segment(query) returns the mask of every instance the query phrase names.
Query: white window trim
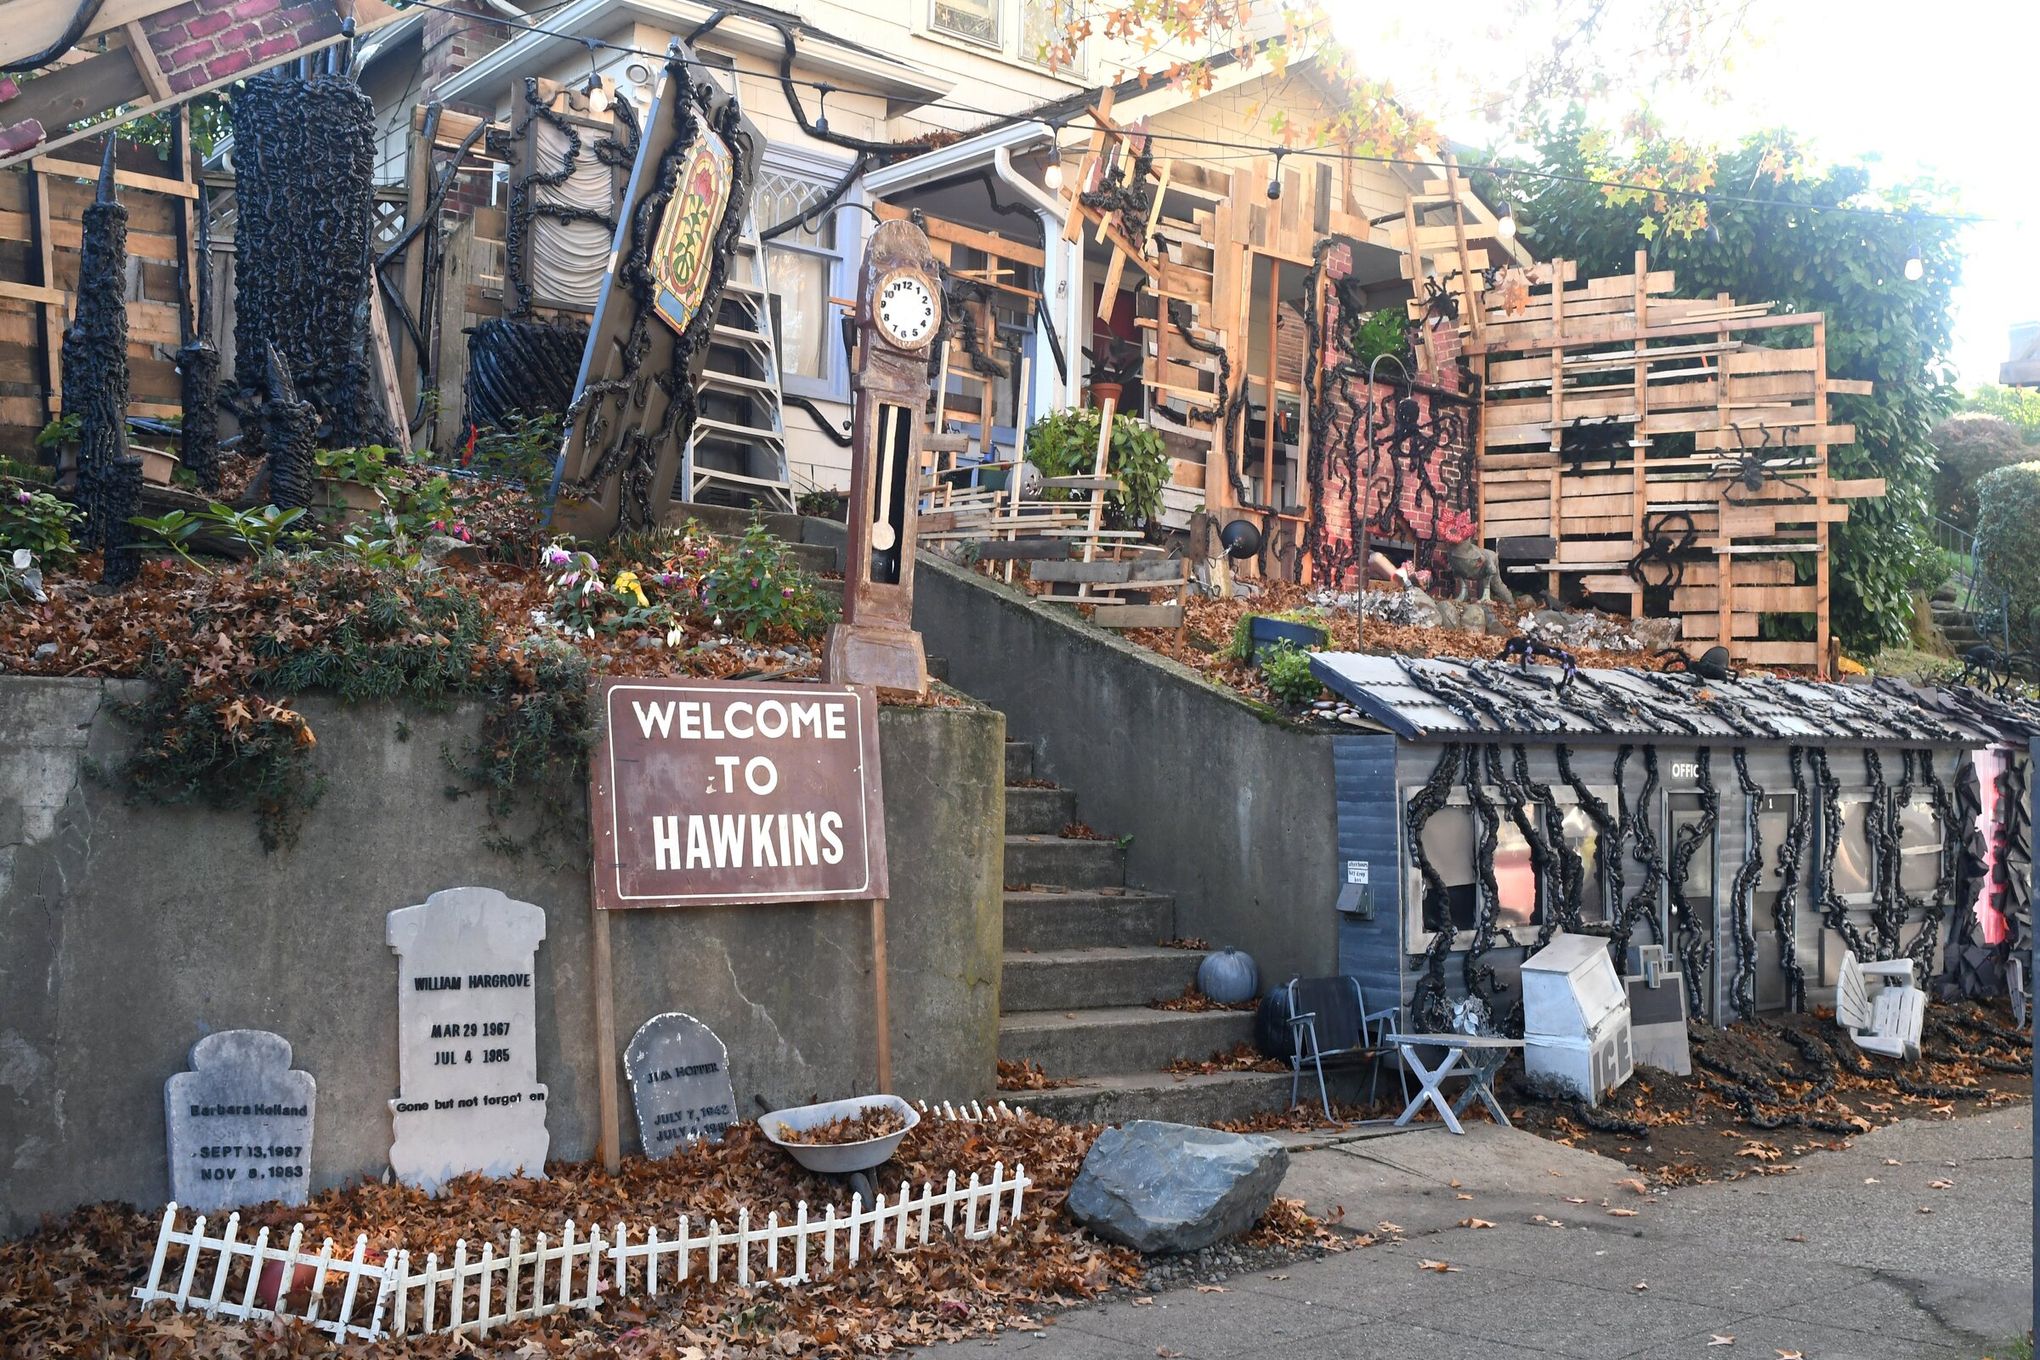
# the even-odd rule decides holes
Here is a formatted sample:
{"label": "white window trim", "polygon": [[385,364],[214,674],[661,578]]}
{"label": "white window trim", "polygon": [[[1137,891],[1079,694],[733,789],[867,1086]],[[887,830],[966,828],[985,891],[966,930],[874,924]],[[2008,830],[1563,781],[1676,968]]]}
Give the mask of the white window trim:
{"label": "white window trim", "polygon": [[1063,67],[1052,66],[1036,59],[1024,37],[1022,0],[999,0],[1000,40],[992,42],[953,32],[934,23],[935,0],[916,0],[915,31],[917,36],[965,51],[1014,63],[1047,77],[1074,85],[1088,83],[1091,74],[1093,45],[1088,39],[1078,45],[1073,64]]}
{"label": "white window trim", "polygon": [[[862,257],[863,225],[868,219],[858,206],[868,202],[861,181],[838,201],[835,211],[836,244],[833,253],[814,246],[806,248],[807,254],[833,256],[827,288],[828,296],[848,296],[854,287],[857,267]],[[846,403],[850,400],[847,359],[836,327],[828,326],[830,359],[828,376],[821,378],[787,372],[782,354],[780,364],[782,392],[818,401]],[[804,147],[770,142],[762,156],[760,168],[832,185],[841,179],[853,161],[817,153]],[[777,244],[769,240],[762,245],[768,253]],[[833,323],[836,310],[824,301]],[[760,232],[774,223],[756,222]]]}

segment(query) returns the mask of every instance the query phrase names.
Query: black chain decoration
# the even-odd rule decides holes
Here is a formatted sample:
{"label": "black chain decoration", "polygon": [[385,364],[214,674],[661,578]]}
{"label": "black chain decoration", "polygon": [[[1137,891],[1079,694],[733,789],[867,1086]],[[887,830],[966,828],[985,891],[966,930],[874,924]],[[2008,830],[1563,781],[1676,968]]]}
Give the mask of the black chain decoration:
{"label": "black chain decoration", "polygon": [[102,581],[109,586],[125,585],[138,571],[128,520],[139,494],[140,458],[128,451],[126,422],[130,391],[126,297],[128,211],[114,193],[114,138],[109,135],[97,196],[82,212],[78,282],[73,317],[61,344],[61,411],[77,421],[77,498],[85,514],[83,544],[103,551]]}
{"label": "black chain decoration", "polygon": [[1732,883],[1729,898],[1731,934],[1737,951],[1730,995],[1732,1009],[1743,1021],[1756,1019],[1754,996],[1757,943],[1753,925],[1753,902],[1755,885],[1762,873],[1764,861],[1760,819],[1763,791],[1749,773],[1746,748],[1735,747],[1732,757],[1745,811],[1745,857]]}
{"label": "black chain decoration", "polygon": [[1486,1001],[1503,990],[1493,969],[1483,961],[1494,943],[1500,915],[1499,890],[1494,868],[1500,820],[1494,803],[1486,791],[1479,762],[1479,746],[1470,743],[1464,747],[1464,782],[1475,821],[1476,835],[1474,855],[1476,909],[1472,943],[1462,958],[1462,974],[1468,995]]}
{"label": "black chain decoration", "polygon": [[[1788,1028],[1783,1032],[1814,1070],[1811,1087],[1797,1097],[1784,1095],[1767,1079],[1707,1053],[1704,1039],[1694,1036],[1693,1063],[1727,1080],[1702,1075],[1701,1085],[1736,1104],[1743,1122],[1764,1132],[1796,1126],[1839,1135],[1860,1134],[1860,1127],[1801,1108],[1789,1108],[1813,1103],[1829,1094],[1839,1078],[1836,1065],[1821,1041]],[[1759,1105],[1783,1109],[1788,1112],[1772,1116],[1760,1112]],[[1784,1080],[1802,1080],[1794,1074],[1780,1073]]]}
{"label": "black chain decoration", "polygon": [[180,464],[196,478],[201,491],[210,495],[219,492],[218,441],[218,387],[220,355],[210,339],[212,284],[209,208],[202,188],[194,213],[197,222],[192,287],[195,303],[175,362],[180,378],[181,423],[179,428]]}
{"label": "black chain decoration", "polygon": [[1960,855],[1952,823],[1955,813],[1950,793],[1935,769],[1933,750],[1923,748],[1917,755],[1919,778],[1927,789],[1940,837],[1938,869],[1933,898],[1927,905],[1922,925],[1907,952],[1921,978],[1925,978],[1934,958],[1943,921],[1957,902],[1956,887]]}
{"label": "black chain decoration", "polygon": [[[1900,956],[1900,939],[1909,904],[1899,887],[1902,871],[1900,798],[1885,778],[1880,752],[1867,746],[1863,751],[1869,797],[1865,820],[1865,838],[1870,848],[1874,896],[1871,923],[1876,936],[1877,959],[1891,959]],[[1911,757],[1905,754],[1905,784],[1909,795]]]}
{"label": "black chain decoration", "polygon": [[[1554,878],[1551,891],[1542,894],[1546,912],[1536,939],[1536,948],[1542,949],[1559,930],[1577,931],[1580,914],[1580,896],[1584,875],[1583,860],[1566,839],[1563,812],[1550,786],[1531,779],[1527,749],[1518,743],[1513,749],[1514,783],[1539,808],[1544,828],[1544,849],[1553,862]],[[1532,839],[1533,859],[1539,841]]]}
{"label": "black chain decoration", "polygon": [[1424,929],[1431,933],[1423,976],[1418,980],[1411,1002],[1411,1020],[1420,1032],[1442,1032],[1450,1028],[1449,997],[1444,975],[1445,959],[1452,949],[1455,933],[1450,911],[1447,886],[1423,848],[1422,832],[1430,819],[1445,805],[1463,752],[1457,744],[1445,745],[1437,764],[1425,785],[1410,796],[1404,817],[1411,857],[1423,886],[1421,919]]}
{"label": "black chain decoration", "polygon": [[396,443],[395,432],[370,371],[368,352],[375,134],[373,104],[350,75],[318,74],[300,80],[279,69],[239,85],[231,102],[237,201],[236,404],[245,411],[264,400],[268,347],[276,345],[301,396],[317,409],[324,437],[337,447]]}
{"label": "black chain decoration", "polygon": [[[669,100],[676,135],[655,169],[651,188],[631,214],[629,249],[615,266],[614,281],[634,303],[631,322],[620,348],[620,373],[614,378],[588,384],[567,411],[569,429],[581,422],[585,447],[602,449],[587,474],[562,490],[575,498],[594,499],[609,477],[620,478],[622,527],[651,526],[659,519],[651,482],[660,449],[668,440],[685,438],[699,412],[695,384],[687,379],[692,356],[705,343],[720,311],[721,297],[751,191],[758,147],[744,128],[735,99],[717,100],[720,94],[711,83],[687,84],[684,64],[676,60],[668,64],[668,89],[685,93]],[[666,324],[656,318],[650,254],[664,211],[677,189],[679,175],[704,122],[722,139],[731,156],[731,182],[727,205],[711,246],[713,261],[701,305],[684,334],[675,338],[668,370],[658,373],[643,372],[652,326]],[[620,411],[642,407],[654,385],[668,398],[662,419],[654,427],[626,429],[612,437],[602,408],[612,398],[621,399]]]}
{"label": "black chain decoration", "polygon": [[1795,746],[1788,749],[1788,762],[1793,788],[1793,816],[1788,832],[1781,842],[1775,872],[1780,883],[1771,908],[1780,951],[1779,965],[1786,981],[1787,1007],[1797,1012],[1805,1009],[1805,974],[1797,949],[1795,916],[1805,847],[1811,835],[1812,799],[1806,780],[1804,749]]}
{"label": "black chain decoration", "polygon": [[1826,867],[1821,876],[1820,910],[1825,927],[1838,933],[1860,961],[1877,959],[1870,943],[1848,918],[1846,906],[1836,889],[1833,868],[1839,852],[1843,824],[1840,806],[1839,785],[1830,768],[1825,751],[1810,747],[1808,757],[1813,774],[1819,785],[1822,799],[1822,845],[1820,863]]}
{"label": "black chain decoration", "polygon": [[[530,262],[526,257],[526,238],[534,219],[541,216],[564,223],[583,221],[601,226],[612,239],[618,226],[615,212],[538,201],[536,189],[557,187],[569,181],[582,154],[581,130],[540,96],[537,77],[525,77],[521,105],[510,131],[510,141],[527,141],[531,170],[510,184],[506,196],[505,231],[505,277],[516,299],[505,315],[513,319],[528,318],[533,304],[530,282]],[[618,98],[612,107],[625,135],[621,140],[611,134],[598,137],[590,150],[596,161],[613,169],[628,170],[634,165],[642,135],[631,100]],[[531,124],[538,120],[557,128],[567,139],[558,171],[548,172],[540,168],[540,159]]]}
{"label": "black chain decoration", "polygon": [[1658,910],[1659,896],[1665,880],[1665,865],[1657,835],[1654,813],[1660,782],[1658,748],[1653,744],[1644,747],[1645,781],[1639,795],[1636,815],[1629,819],[1633,859],[1644,867],[1643,878],[1637,890],[1623,906],[1610,939],[1618,974],[1624,969],[1630,940],[1639,919],[1648,922],[1653,942],[1664,943],[1663,927]]}
{"label": "black chain decoration", "polygon": [[1699,929],[1687,891],[1692,864],[1702,844],[1711,844],[1717,830],[1720,797],[1711,776],[1711,748],[1698,749],[1696,782],[1703,814],[1699,820],[1680,827],[1675,834],[1668,875],[1673,924],[1673,943],[1681,962],[1687,988],[1689,1013],[1694,1016],[1711,1015],[1703,980],[1712,966],[1713,934]]}
{"label": "black chain decoration", "polygon": [[315,469],[313,456],[317,415],[313,405],[299,399],[287,361],[273,344],[268,349],[268,393],[255,415],[254,429],[266,457],[267,492],[271,504],[283,509],[308,507]]}
{"label": "black chain decoration", "polygon": [[1976,977],[1972,962],[1975,951],[1983,950],[1973,908],[1985,885],[1984,835],[1976,828],[1981,812],[1980,775],[1974,759],[1963,761],[1956,770],[1953,798],[1954,816],[1944,827],[1944,855],[1952,853],[1955,859],[1955,901],[1949,925],[1949,937],[1943,958],[1942,988],[1944,995],[1965,996],[1981,994],[1983,979]]}
{"label": "black chain decoration", "polygon": [[1237,437],[1238,423],[1245,410],[1247,386],[1243,381],[1235,391],[1232,382],[1232,362],[1225,345],[1196,335],[1190,305],[1178,299],[1168,299],[1166,304],[1169,321],[1180,337],[1195,351],[1216,358],[1218,365],[1217,384],[1212,408],[1189,407],[1192,418],[1212,421],[1227,461],[1227,468],[1235,496],[1243,505],[1247,499],[1247,480],[1241,464]]}
{"label": "black chain decoration", "polygon": [[[1607,806],[1577,775],[1572,768],[1570,747],[1563,742],[1554,747],[1558,773],[1574,793],[1577,806],[1583,809],[1596,827],[1595,865],[1602,898],[1602,911],[1612,892],[1619,896],[1621,880],[1619,864],[1620,842],[1616,823],[1611,818]],[[1570,915],[1576,930],[1584,931],[1582,904],[1576,892]],[[1621,761],[1626,760],[1628,748],[1624,747],[1618,757],[1618,782]]]}

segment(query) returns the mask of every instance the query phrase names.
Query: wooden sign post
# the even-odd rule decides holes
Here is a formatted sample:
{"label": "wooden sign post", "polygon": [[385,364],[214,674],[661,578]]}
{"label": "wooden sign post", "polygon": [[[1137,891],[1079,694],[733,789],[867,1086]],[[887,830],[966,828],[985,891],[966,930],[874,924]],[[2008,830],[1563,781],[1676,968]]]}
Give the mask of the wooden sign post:
{"label": "wooden sign post", "polygon": [[917,530],[922,415],[929,395],[928,354],[944,323],[938,265],[924,233],[909,221],[898,219],[879,224],[870,239],[858,279],[856,324],[860,341],[851,380],[854,394],[853,451],[843,622],[831,628],[826,641],[822,675],[831,683],[868,685],[923,696],[929,686],[922,640],[912,626],[912,582]]}
{"label": "wooden sign post", "polygon": [[847,900],[872,902],[878,1087],[891,1086],[888,993],[882,905],[889,892],[875,695],[868,689],[820,685],[614,677],[597,683],[603,731],[590,768],[592,942],[603,1165],[614,1171],[620,1152],[619,1056],[611,980],[608,914],[612,910]]}

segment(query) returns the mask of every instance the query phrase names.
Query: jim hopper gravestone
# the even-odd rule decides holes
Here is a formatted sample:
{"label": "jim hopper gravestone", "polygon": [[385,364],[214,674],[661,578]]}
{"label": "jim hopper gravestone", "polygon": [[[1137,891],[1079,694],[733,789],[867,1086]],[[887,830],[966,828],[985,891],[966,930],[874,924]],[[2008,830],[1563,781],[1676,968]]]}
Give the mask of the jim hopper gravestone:
{"label": "jim hopper gravestone", "polygon": [[391,911],[387,918],[387,940],[399,957],[399,1096],[391,1102],[395,1135],[389,1165],[401,1181],[436,1194],[447,1180],[464,1173],[541,1175],[549,1140],[545,1124],[547,1089],[536,1080],[534,958],[547,927],[543,910],[492,889],[465,886],[433,893],[424,904]]}
{"label": "jim hopper gravestone", "polygon": [[645,1155],[659,1159],[700,1138],[719,1143],[735,1115],[734,1092],[727,1068],[727,1047],[704,1023],[683,1013],[669,1012],[652,1017],[637,1032],[626,1050],[625,1061]]}
{"label": "jim hopper gravestone", "polygon": [[165,1084],[171,1197],[179,1205],[203,1213],[274,1200],[301,1206],[307,1198],[316,1083],[309,1073],[290,1070],[292,1047],[282,1036],[259,1030],[228,1030],[204,1036],[190,1050],[190,1071],[174,1074]]}

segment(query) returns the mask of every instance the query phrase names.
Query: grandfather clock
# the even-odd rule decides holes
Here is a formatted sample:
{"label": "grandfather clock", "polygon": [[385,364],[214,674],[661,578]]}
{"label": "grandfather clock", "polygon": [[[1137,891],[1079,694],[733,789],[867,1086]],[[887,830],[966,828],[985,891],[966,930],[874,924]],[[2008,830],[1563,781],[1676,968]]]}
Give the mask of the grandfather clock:
{"label": "grandfather clock", "polygon": [[823,679],[831,684],[860,684],[921,695],[929,688],[922,640],[912,626],[912,586],[919,487],[920,429],[929,394],[928,353],[944,322],[938,266],[923,231],[904,219],[882,222],[871,235],[859,276],[856,323],[859,340],[853,374],[853,454],[843,621],[830,629],[826,642]]}

